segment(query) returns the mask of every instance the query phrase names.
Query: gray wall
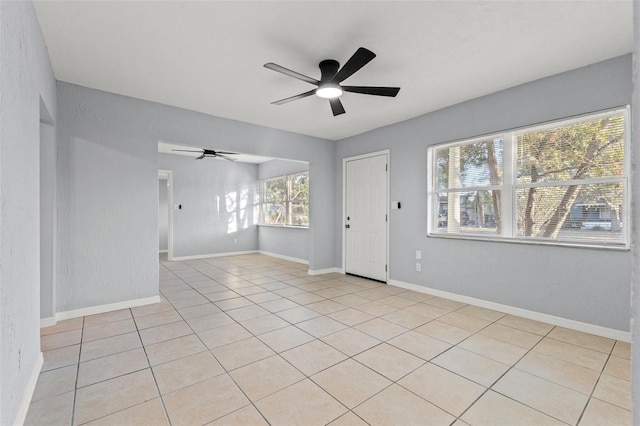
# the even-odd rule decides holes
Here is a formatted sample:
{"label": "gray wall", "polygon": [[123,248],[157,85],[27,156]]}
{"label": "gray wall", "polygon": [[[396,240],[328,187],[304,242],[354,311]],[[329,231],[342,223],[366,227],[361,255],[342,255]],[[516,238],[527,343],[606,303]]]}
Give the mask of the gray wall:
{"label": "gray wall", "polygon": [[287,160],[276,159],[258,164],[258,179],[264,179],[286,175],[309,170],[309,165],[305,162],[291,161]]}
{"label": "gray wall", "polygon": [[633,72],[633,103],[634,107],[631,111],[633,125],[632,136],[632,179],[631,183],[632,191],[632,219],[632,232],[633,272],[631,284],[631,301],[632,305],[631,320],[632,346],[632,402],[633,424],[640,425],[640,253],[638,249],[640,242],[640,228],[638,211],[640,212],[640,110],[640,69],[640,8],[637,1],[634,5],[634,49]]}
{"label": "gray wall", "polygon": [[167,185],[168,181],[162,178],[159,182],[159,191],[158,214],[159,238],[159,251],[164,251],[168,249],[168,223],[169,219],[168,208],[168,190]]}
{"label": "gray wall", "polygon": [[258,244],[256,218],[253,211],[258,209],[256,204],[258,165],[206,158],[198,161],[190,157],[167,154],[158,154],[160,169],[173,171],[173,204],[182,204],[182,209],[173,211],[173,257],[213,254],[243,251],[257,250]]}
{"label": "gray wall", "polygon": [[[543,247],[531,245],[427,238],[426,196],[427,192],[427,146],[574,115],[629,104],[631,100],[631,54],[601,63],[526,84],[350,138],[338,142],[335,167],[337,172],[335,222],[341,221],[342,197],[342,159],[354,155],[390,148],[390,199],[402,201],[402,210],[390,210],[390,279],[411,283],[620,330],[629,330],[629,288],[632,258],[630,252],[562,247]],[[335,227],[336,254],[335,263],[341,265],[341,227]],[[415,252],[418,248],[423,251],[422,272],[415,272]]]}
{"label": "gray wall", "polygon": [[[259,226],[258,232],[259,244],[259,249],[265,251],[302,260],[308,260],[309,234],[308,229],[302,228],[290,228],[267,226]],[[308,170],[308,164],[283,160],[272,160],[258,165],[258,178],[263,179],[285,175]],[[310,178],[310,189],[313,184]]]}
{"label": "gray wall", "polygon": [[38,22],[31,2],[13,2],[1,1],[0,7],[0,236],[0,347],[0,425],[13,425],[30,376],[37,362],[40,350],[39,328],[40,320],[39,295],[40,231],[39,186],[40,96],[51,118],[56,118],[56,102],[55,81]]}
{"label": "gray wall", "polygon": [[314,221],[309,242],[309,260],[312,267],[319,269],[333,266],[334,234],[326,231],[335,228],[333,203],[335,144],[329,141],[216,117],[100,91],[58,81],[58,218],[57,289],[58,311],[62,311],[158,295],[158,160],[157,141],[172,141],[206,148],[230,150],[259,155],[309,161],[311,178],[315,183],[311,193],[311,211]]}
{"label": "gray wall", "polygon": [[56,235],[55,229],[56,217],[56,154],[57,149],[55,137],[55,127],[45,123],[40,123],[40,177],[39,181],[40,187],[40,318],[52,318],[55,313],[55,254],[54,252]]}

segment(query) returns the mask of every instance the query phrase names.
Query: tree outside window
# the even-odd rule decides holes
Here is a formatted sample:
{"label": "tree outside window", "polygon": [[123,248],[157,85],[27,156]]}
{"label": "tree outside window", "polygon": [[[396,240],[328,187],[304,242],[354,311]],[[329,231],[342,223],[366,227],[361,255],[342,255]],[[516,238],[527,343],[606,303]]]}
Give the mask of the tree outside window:
{"label": "tree outside window", "polygon": [[260,180],[260,223],[268,225],[295,226],[309,227],[309,176],[307,171],[298,173],[264,180]]}
{"label": "tree outside window", "polygon": [[462,235],[600,245],[627,245],[628,224],[624,219],[628,204],[628,174],[626,156],[628,139],[626,126],[628,111],[624,109],[578,118],[430,148],[429,153],[433,166],[431,178],[430,234]]}

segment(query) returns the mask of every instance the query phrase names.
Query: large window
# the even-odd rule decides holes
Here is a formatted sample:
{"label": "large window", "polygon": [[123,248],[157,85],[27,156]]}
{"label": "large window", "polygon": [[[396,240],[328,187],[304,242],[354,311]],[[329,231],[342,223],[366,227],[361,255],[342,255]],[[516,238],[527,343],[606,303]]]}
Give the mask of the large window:
{"label": "large window", "polygon": [[429,147],[429,235],[498,239],[580,245],[628,247],[629,222],[628,153],[628,109],[621,109],[478,138]]}
{"label": "large window", "polygon": [[260,187],[260,224],[272,225],[309,227],[309,176],[307,171],[288,175],[259,181]]}

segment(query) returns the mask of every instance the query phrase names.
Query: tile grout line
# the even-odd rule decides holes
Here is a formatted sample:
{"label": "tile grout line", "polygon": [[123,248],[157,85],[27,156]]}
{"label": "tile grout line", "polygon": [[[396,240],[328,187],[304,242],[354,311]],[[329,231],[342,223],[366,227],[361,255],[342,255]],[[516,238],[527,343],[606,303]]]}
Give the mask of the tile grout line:
{"label": "tile grout line", "polygon": [[[221,374],[226,374],[229,378],[235,385],[250,403],[254,408],[262,417],[269,425],[269,423],[262,413],[255,405],[251,398],[248,397],[245,392],[237,383],[234,378],[230,375],[228,370],[226,368],[217,358],[212,352],[210,348],[204,343],[200,337],[191,326],[178,310],[174,307],[183,320],[206,349],[205,351],[209,353],[216,361],[222,368],[224,372]],[[223,415],[211,421],[215,421],[232,413],[230,412]],[[159,391],[161,398],[163,402],[163,408],[164,406],[164,400],[163,396]],[[183,280],[188,286],[195,290],[189,283]],[[233,411],[235,412],[249,405],[246,405]],[[210,379],[205,379],[195,383],[201,383]],[[171,392],[172,393],[184,388],[177,389]],[[170,300],[169,303],[173,305]],[[221,312],[225,312],[222,309]],[[168,362],[173,362],[172,360]],[[239,323],[237,324],[242,326]],[[214,377],[221,376],[219,375]],[[234,321],[236,320],[232,318]],[[188,385],[190,386],[194,384]],[[213,303],[214,302],[208,302]],[[168,418],[168,412],[167,415]],[[182,358],[177,358],[180,359]],[[155,374],[154,377],[155,379]],[[166,407],[165,410],[166,412]]]}
{"label": "tile grout line", "polygon": [[[331,297],[321,296],[315,292],[321,292],[325,290],[329,290],[340,286],[336,285],[322,288],[321,287],[313,286],[313,284],[318,284],[324,281],[330,281],[335,278],[329,277],[323,279],[306,282],[303,282],[299,284],[288,284],[278,280],[272,281],[263,285],[270,284],[276,282],[280,282],[292,288],[298,288],[302,290],[302,293],[287,296],[283,296],[277,293],[276,294],[274,290],[270,290],[267,288],[262,287],[262,285],[251,282],[250,279],[241,278],[244,276],[250,276],[255,274],[259,275],[263,275],[265,277],[269,277],[269,275],[254,271],[254,269],[262,269],[267,268],[267,270],[272,269],[264,265],[259,265],[255,268],[250,268],[246,265],[240,262],[234,263],[230,262],[226,266],[227,270],[223,267],[220,267],[206,261],[197,261],[198,265],[193,265],[181,262],[180,263],[186,267],[184,268],[178,268],[177,271],[185,271],[192,270],[200,275],[205,276],[209,279],[218,284],[237,294],[237,297],[241,297],[248,300],[252,304],[245,306],[246,307],[250,307],[254,306],[263,307],[261,306],[263,303],[267,303],[270,301],[266,301],[261,303],[257,303],[247,297],[256,294],[261,294],[267,292],[273,293],[278,296],[278,300],[282,299],[290,301],[301,307],[313,310],[318,313],[319,316],[315,318],[323,318],[331,320],[336,321],[345,326],[344,330],[339,330],[322,337],[317,337],[314,335],[309,333],[305,330],[298,327],[299,324],[308,320],[303,321],[299,321],[295,323],[291,323],[283,318],[278,316],[278,312],[283,312],[283,310],[277,311],[273,311],[266,309],[269,313],[265,313],[264,316],[273,315],[283,320],[290,325],[284,326],[287,327],[292,326],[304,333],[310,334],[313,340],[290,347],[284,350],[279,352],[269,346],[266,342],[262,341],[259,336],[265,334],[284,328],[284,327],[274,329],[260,334],[256,334],[247,329],[242,325],[240,321],[228,314],[228,312],[238,309],[242,309],[243,307],[232,307],[227,309],[223,309],[214,302],[207,298],[208,297],[199,291],[198,287],[193,287],[188,280],[195,277],[198,275],[181,277],[174,272],[174,270],[168,268],[164,265],[160,266],[166,270],[166,271],[175,277],[197,294],[206,299],[208,301],[201,304],[192,305],[181,308],[177,308],[174,306],[172,301],[165,296],[163,291],[159,289],[160,293],[162,293],[164,301],[168,302],[172,307],[175,312],[179,315],[199,341],[200,341],[213,358],[221,365],[226,374],[230,377],[233,382],[243,394],[254,408],[261,414],[264,419],[268,422],[268,421],[260,411],[256,408],[254,401],[251,400],[233,378],[230,374],[230,372],[243,368],[254,363],[259,362],[264,359],[254,361],[248,364],[235,368],[232,370],[227,370],[217,359],[210,348],[203,342],[198,333],[194,331],[190,324],[187,321],[179,310],[180,309],[186,309],[193,306],[198,306],[207,304],[211,304],[216,307],[219,311],[227,316],[232,320],[234,324],[240,325],[243,329],[247,331],[251,337],[244,339],[239,340],[238,342],[252,338],[255,338],[273,350],[274,354],[269,356],[277,355],[280,359],[285,361],[289,365],[302,374],[303,378],[299,381],[297,381],[273,392],[272,393],[261,398],[262,399],[281,391],[302,381],[308,379],[322,389],[334,399],[344,406],[344,404],[314,381],[311,377],[307,375],[298,369],[285,358],[282,355],[282,353],[292,350],[306,344],[318,341],[345,355],[347,358],[331,366],[324,368],[324,369],[314,373],[314,375],[333,367],[333,366],[345,361],[351,359],[370,370],[386,378],[386,377],[377,371],[355,359],[354,357],[362,353],[380,346],[385,343],[412,356],[416,356],[414,354],[392,344],[389,341],[406,334],[410,332],[416,332],[421,333],[416,330],[424,325],[437,320],[444,316],[448,315],[451,313],[457,312],[469,306],[475,306],[466,304],[452,310],[446,309],[448,312],[444,314],[431,318],[422,316],[429,321],[422,324],[418,325],[414,327],[407,327],[397,322],[388,320],[382,317],[392,314],[392,313],[404,311],[408,308],[420,304],[424,304],[438,308],[443,309],[441,307],[427,303],[432,298],[424,300],[420,300],[410,305],[403,307],[399,307],[395,305],[391,304],[387,304],[383,302],[378,302],[382,299],[385,299],[391,297],[402,297],[401,294],[404,293],[408,293],[408,291],[404,291],[393,293],[387,293],[386,296],[375,299],[364,298],[368,300],[362,304],[376,303],[380,303],[393,308],[393,311],[389,312],[385,314],[378,315],[374,315],[372,319],[363,322],[371,321],[377,319],[382,319],[383,321],[387,321],[395,325],[405,328],[405,331],[397,335],[388,338],[379,342],[373,346],[363,350],[354,355],[350,356],[322,340],[328,336],[341,332],[341,331],[350,329],[358,331],[377,340],[381,340],[367,333],[365,333],[355,328],[359,323],[352,326],[341,321],[335,319],[329,316],[335,313],[348,309],[353,309],[357,311],[362,312],[368,315],[373,315],[358,308],[359,305],[345,305],[333,299],[344,296],[352,295],[362,297],[357,294],[362,293],[371,290],[378,290],[382,287],[375,287],[369,288],[365,286],[361,286],[361,289],[354,290],[352,288],[345,294]],[[451,346],[428,360],[418,357],[420,359],[424,362],[417,367],[396,380],[391,380],[391,383],[389,385],[365,400],[366,401],[388,388],[394,384],[396,384],[411,393],[437,407],[441,410],[446,411],[436,405],[425,399],[416,394],[398,383],[401,380],[427,364],[435,365],[431,361],[436,358],[445,353],[451,350],[454,346],[457,347],[463,342],[478,334],[501,342],[507,344],[511,344],[510,342],[502,341],[504,340],[494,338],[494,337],[481,334],[483,330],[484,330],[492,325],[499,323],[502,318],[506,317],[506,315],[502,315],[502,316],[494,320],[477,331],[472,331],[472,334],[466,337],[455,344],[452,344],[446,341],[445,343]],[[507,374],[515,368],[516,369],[516,365],[525,357],[529,354],[534,351],[535,347],[536,347],[547,338],[549,339],[556,340],[552,337],[548,337],[556,327],[554,326],[543,335],[542,334],[541,339],[530,348],[522,348],[527,350],[523,355],[519,357],[517,361],[516,361],[510,365],[506,364],[508,366],[507,370],[498,377],[490,386],[486,387],[483,393],[477,398],[458,416],[453,416],[459,419],[473,406],[490,390],[497,392],[492,388],[499,381]],[[212,267],[218,269],[226,274],[232,275],[240,280],[234,282],[242,282],[249,283],[248,285],[241,287],[228,287],[229,284],[233,285],[234,281],[224,284],[218,281],[206,273],[199,270],[198,271],[198,267]],[[83,326],[82,326],[80,346],[78,356],[76,368],[76,375],[74,389],[74,395],[72,411],[72,422],[75,415],[75,408],[77,392],[78,389],[77,386],[79,378],[79,370],[81,362],[80,361],[82,353],[84,343],[89,343],[84,341],[84,333],[85,321],[86,317],[83,317]],[[130,309],[131,318],[134,323],[138,337],[141,341],[143,350],[145,351],[145,355],[151,371],[157,389],[163,405],[163,409],[168,420],[170,421],[166,407],[164,403],[163,397],[160,392],[157,381],[146,350],[146,346],[142,342],[142,338],[140,334],[140,329],[137,322],[132,310]],[[614,340],[614,343],[607,356],[607,358],[600,370],[598,377],[591,391],[583,408],[578,421],[580,421],[586,410],[586,408],[593,397],[593,393],[594,393],[598,383],[604,374],[604,370],[612,356],[617,341]],[[315,303],[321,303],[329,301],[345,306],[339,310],[333,311],[326,311],[325,313],[316,311],[312,308],[307,307]],[[291,297],[306,294],[312,294],[318,297],[322,297],[322,300],[316,301],[309,303],[305,304],[296,302],[288,298]],[[240,289],[252,286],[260,287],[263,291],[255,293],[245,294],[238,293],[234,290]],[[536,411],[544,414],[549,416],[549,414],[529,406],[506,395],[504,395],[505,397],[515,401],[519,404],[526,406]],[[559,386],[566,387],[566,386],[560,384],[550,380],[548,380],[533,373],[532,375],[541,379]],[[467,314],[464,312],[459,312],[459,314],[465,315],[469,317],[474,319],[483,320],[482,318]],[[492,358],[489,358],[482,354],[477,353],[472,350],[465,349],[478,356],[492,360]],[[514,329],[519,331],[528,332],[528,331],[515,327],[509,325],[501,324],[506,327]],[[304,279],[304,276],[298,276],[300,277],[288,279],[289,281],[300,280]],[[173,323],[160,324],[149,328],[160,327],[165,325],[174,324]],[[352,411],[354,410],[347,407],[347,413],[351,412],[352,413],[359,418],[359,416]],[[455,372],[450,372],[452,373],[464,378],[465,380],[471,380]],[[352,286],[358,284],[342,281],[347,285]],[[261,316],[246,319],[242,321],[247,321],[252,319],[256,319],[263,315],[259,315]],[[424,334],[427,336],[435,339],[440,341],[440,339],[429,335]],[[211,329],[204,330],[202,331],[214,330],[220,327],[215,327]],[[165,340],[168,341],[176,339],[185,336],[178,336],[177,338]],[[591,349],[579,345],[574,345],[582,348]],[[354,409],[361,404],[365,402],[363,401],[353,408]],[[231,413],[231,412],[219,417],[221,418]],[[563,359],[552,356],[552,358],[557,359]],[[115,335],[113,336],[109,336],[104,338],[119,336]],[[452,324],[447,324],[451,326],[458,327]],[[336,418],[337,419],[345,414],[342,414]],[[329,294],[332,292],[326,292],[323,294]],[[179,300],[182,298],[177,298],[173,300]],[[537,333],[532,333],[539,336],[541,336]],[[194,283],[198,283],[200,281],[194,281]],[[411,312],[417,315],[421,315],[417,313]],[[256,278],[251,279],[260,279],[260,277]],[[237,342],[232,342],[228,344],[236,343]],[[240,410],[241,408],[237,410],[233,411],[234,412]],[[302,288],[303,286],[307,286],[306,288]],[[219,347],[223,347],[227,345],[223,345]],[[230,300],[228,299],[220,299],[223,300]],[[407,300],[414,300],[407,298]],[[116,412],[123,411],[124,410],[120,410]],[[100,340],[99,338],[94,341]],[[226,289],[221,291],[227,291]],[[162,343],[163,341],[156,343]],[[99,357],[95,359],[103,358]],[[445,367],[445,370],[449,371],[451,370],[447,370]],[[150,315],[155,315],[153,314],[147,314]],[[191,261],[193,263],[197,262]],[[275,268],[279,266],[274,266]],[[569,389],[574,389],[570,388],[566,388]],[[213,292],[212,294],[217,292]],[[122,333],[121,335],[126,333]],[[519,347],[521,346],[515,345]],[[499,393],[499,391],[498,394],[503,395]],[[247,406],[241,407],[243,408]]]}

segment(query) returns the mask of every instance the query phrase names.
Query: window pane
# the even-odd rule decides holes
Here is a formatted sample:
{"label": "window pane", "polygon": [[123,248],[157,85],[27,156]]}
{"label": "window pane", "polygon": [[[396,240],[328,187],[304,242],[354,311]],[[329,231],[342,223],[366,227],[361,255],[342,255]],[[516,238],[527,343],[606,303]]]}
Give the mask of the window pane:
{"label": "window pane", "polygon": [[618,114],[595,120],[589,120],[569,125],[556,127],[535,132],[526,132],[517,135],[517,158],[516,175],[518,183],[557,181],[573,179],[583,179],[607,176],[622,176],[624,172],[624,115]]}
{"label": "window pane", "polygon": [[265,180],[265,201],[270,202],[284,202],[286,199],[286,183],[284,178],[277,179]]}
{"label": "window pane", "polygon": [[309,205],[307,201],[303,201],[301,202],[291,202],[290,205],[291,212],[289,225],[298,226],[309,226]]}
{"label": "window pane", "polygon": [[285,224],[285,204],[266,203],[261,206],[263,207],[262,214],[263,223],[268,224],[281,224],[281,225]]}
{"label": "window pane", "polygon": [[461,188],[496,185],[500,185],[502,181],[503,151],[503,138],[496,138],[453,147],[436,149],[436,184],[438,189]]}
{"label": "window pane", "polygon": [[587,241],[589,240],[620,243],[624,242],[622,216],[623,194],[623,182],[616,183],[554,186],[546,186],[534,188],[520,188],[516,189],[518,223],[518,236],[562,240]]}
{"label": "window pane", "polygon": [[434,232],[439,233],[494,235],[499,234],[500,222],[500,191],[496,190],[480,190],[482,191],[438,193],[437,221],[434,225]]}
{"label": "window pane", "polygon": [[308,173],[300,173],[302,174],[293,175],[289,176],[291,184],[291,190],[290,199],[291,201],[298,200],[309,200],[309,188]]}

